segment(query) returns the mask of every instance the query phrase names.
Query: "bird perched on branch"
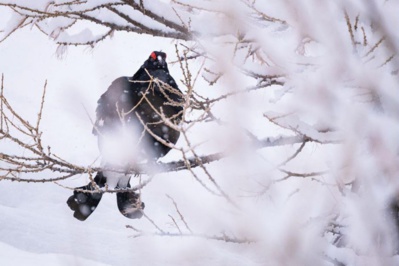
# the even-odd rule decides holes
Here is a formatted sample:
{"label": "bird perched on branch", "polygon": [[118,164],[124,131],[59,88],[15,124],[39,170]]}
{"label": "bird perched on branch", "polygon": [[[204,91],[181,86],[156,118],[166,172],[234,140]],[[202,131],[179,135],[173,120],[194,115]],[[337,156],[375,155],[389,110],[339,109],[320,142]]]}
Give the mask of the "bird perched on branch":
{"label": "bird perched on branch", "polygon": [[177,125],[182,118],[182,106],[183,96],[174,79],[169,73],[165,53],[154,51],[135,74],[131,77],[121,77],[114,80],[105,93],[100,97],[96,111],[96,119],[92,133],[98,137],[98,143],[102,158],[102,165],[103,171],[97,173],[95,177],[88,185],[76,188],[72,196],[68,199],[67,203],[74,212],[74,218],[83,221],[93,212],[101,200],[103,187],[119,189],[124,191],[116,193],[118,207],[121,213],[129,218],[140,218],[143,214],[144,205],[139,194],[129,189],[131,176],[128,172],[139,164],[152,163],[169,152],[178,139],[180,134]]}

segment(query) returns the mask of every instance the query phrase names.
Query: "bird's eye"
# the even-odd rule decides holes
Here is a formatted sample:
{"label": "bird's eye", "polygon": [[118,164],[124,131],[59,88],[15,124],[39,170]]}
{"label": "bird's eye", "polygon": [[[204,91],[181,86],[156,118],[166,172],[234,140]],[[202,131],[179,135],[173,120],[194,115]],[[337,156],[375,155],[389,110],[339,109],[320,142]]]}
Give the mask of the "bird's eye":
{"label": "bird's eye", "polygon": [[156,52],[152,52],[150,56],[152,59],[156,60],[157,58],[156,54],[154,53]]}

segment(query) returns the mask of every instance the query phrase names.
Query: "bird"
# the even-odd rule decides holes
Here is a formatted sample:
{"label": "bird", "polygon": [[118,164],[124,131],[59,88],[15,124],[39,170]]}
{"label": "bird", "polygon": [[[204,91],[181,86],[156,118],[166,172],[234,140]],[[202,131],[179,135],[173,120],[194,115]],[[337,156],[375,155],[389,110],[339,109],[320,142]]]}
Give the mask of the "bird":
{"label": "bird", "polygon": [[166,53],[159,51],[154,51],[132,77],[124,76],[115,79],[97,101],[96,116],[92,132],[98,138],[98,145],[102,159],[102,171],[97,172],[96,176],[85,186],[75,188],[72,196],[68,197],[67,204],[74,213],[74,218],[84,222],[96,209],[102,197],[102,192],[97,189],[107,187],[113,187],[122,191],[116,193],[118,210],[126,217],[133,219],[142,217],[145,205],[141,200],[141,195],[129,189],[131,176],[128,171],[140,164],[151,164],[167,154],[177,142],[180,134],[177,126],[181,122],[183,114],[183,95],[174,79],[170,74],[166,60]]}

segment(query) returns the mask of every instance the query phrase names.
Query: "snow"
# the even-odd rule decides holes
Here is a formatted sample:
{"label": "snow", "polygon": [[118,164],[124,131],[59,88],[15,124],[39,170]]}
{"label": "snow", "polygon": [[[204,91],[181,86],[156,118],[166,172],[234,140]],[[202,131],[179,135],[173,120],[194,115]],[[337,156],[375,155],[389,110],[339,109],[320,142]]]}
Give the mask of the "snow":
{"label": "snow", "polygon": [[13,32],[15,28],[19,25],[24,22],[24,17],[16,13],[11,13],[13,14],[8,13],[5,13],[2,19],[4,24],[2,25],[7,25],[2,29],[1,34],[0,41],[4,40],[7,36]]}
{"label": "snow", "polygon": [[[195,85],[195,92],[205,99],[214,99],[230,93],[235,95],[212,103],[212,112],[220,121],[182,125],[196,153],[202,155],[228,151],[228,157],[206,165],[206,170],[199,167],[186,171],[157,174],[141,191],[146,215],[165,231],[177,233],[172,216],[184,233],[188,232],[169,196],[173,198],[193,232],[200,234],[256,239],[257,243],[240,245],[196,237],[154,236],[150,233],[158,231],[148,219],[130,220],[121,215],[117,208],[115,194],[106,193],[93,214],[84,223],[74,219],[66,201],[73,191],[51,183],[28,184],[0,180],[0,265],[7,265],[243,265],[333,265],[333,259],[351,265],[397,265],[399,258],[394,253],[397,240],[385,208],[399,191],[398,173],[399,125],[397,58],[382,66],[391,53],[398,50],[398,33],[393,31],[374,54],[368,54],[370,48],[381,39],[380,31],[372,27],[374,15],[367,16],[370,6],[359,1],[320,2],[316,1],[256,1],[257,9],[273,17],[286,20],[287,24],[260,23],[253,11],[241,3],[226,9],[227,1],[197,1],[198,7],[219,10],[215,12],[198,9],[191,10],[184,6],[163,1],[144,1],[145,6],[175,22],[181,23],[172,6],[185,22],[192,18],[191,27],[198,32],[196,40],[182,44],[206,52],[209,59],[192,59],[189,66],[193,75],[204,65],[208,72],[202,71]],[[17,31],[0,44],[0,69],[4,76],[4,93],[16,110],[31,122],[35,123],[44,84],[47,79],[47,91],[42,120],[43,141],[45,146],[50,145],[52,152],[72,163],[93,167],[101,165],[96,137],[91,134],[97,99],[118,76],[132,76],[153,50],[167,52],[169,63],[176,60],[175,45],[183,49],[178,41],[120,32],[90,48],[58,46],[34,27]],[[85,42],[97,38],[105,31],[102,26],[82,23],[62,32],[69,19],[48,20],[43,28],[59,41]],[[359,27],[364,27],[369,45],[353,48],[342,11],[344,6],[353,20],[360,11]],[[252,138],[273,141],[285,136],[294,136],[299,132],[317,141],[340,144],[296,143],[279,147],[260,147]],[[380,0],[377,4],[384,16],[381,25],[397,25],[397,2]],[[0,24],[3,38],[19,23],[20,16],[10,17],[10,10],[0,7]],[[267,81],[247,77],[248,72],[263,75],[284,75],[278,80],[285,83],[245,92],[245,88],[254,88]],[[323,231],[332,222],[341,224],[347,243],[332,245],[335,236]],[[115,7],[149,26],[164,30],[169,29],[133,11]],[[169,69],[182,91],[187,92],[179,63],[169,64]],[[61,186],[74,187],[85,185],[90,180],[86,174],[60,182]],[[210,194],[206,189],[221,193],[208,177],[212,176],[220,187],[240,208],[235,207],[224,198]],[[107,12],[92,11],[97,18],[123,25],[123,21]],[[1,141],[1,151],[22,155],[25,151]],[[166,162],[181,159],[180,151],[172,151],[161,161]],[[23,3],[45,9],[47,1],[24,2]],[[243,33],[244,39],[253,41],[253,46],[235,42],[240,38],[238,33]],[[195,120],[203,113],[194,110],[185,118]],[[75,7],[84,10],[93,7],[94,0]],[[190,150],[182,136],[176,146]],[[143,230],[144,236],[133,237],[138,233],[125,225]],[[211,86],[200,77],[219,81]],[[64,5],[50,8],[67,11],[70,7]],[[136,186],[141,180],[133,176],[131,184]],[[362,41],[362,33],[359,29],[354,36]],[[39,176],[46,179],[53,174],[45,172]],[[265,116],[276,119],[277,125],[270,122]],[[354,188],[353,181],[360,182],[357,192]]]}
{"label": "snow", "polygon": [[35,253],[29,252],[24,251],[11,246],[4,243],[0,243],[0,248],[2,251],[2,256],[0,262],[4,265],[41,265],[45,266],[64,265],[64,266],[71,265],[104,266],[108,264],[105,264],[73,256],[54,253],[39,254]]}

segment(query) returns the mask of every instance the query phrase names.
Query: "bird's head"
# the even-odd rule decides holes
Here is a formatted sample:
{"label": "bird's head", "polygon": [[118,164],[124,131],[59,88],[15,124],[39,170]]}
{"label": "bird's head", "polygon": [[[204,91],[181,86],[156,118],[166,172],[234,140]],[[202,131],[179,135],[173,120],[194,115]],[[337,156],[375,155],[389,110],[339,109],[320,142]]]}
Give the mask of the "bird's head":
{"label": "bird's head", "polygon": [[166,53],[158,51],[155,51],[151,53],[148,59],[149,66],[153,67],[157,69],[167,69],[166,56],[167,56]]}

